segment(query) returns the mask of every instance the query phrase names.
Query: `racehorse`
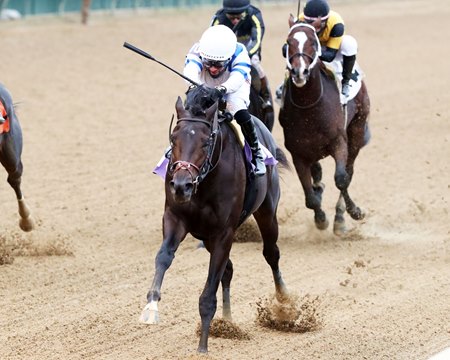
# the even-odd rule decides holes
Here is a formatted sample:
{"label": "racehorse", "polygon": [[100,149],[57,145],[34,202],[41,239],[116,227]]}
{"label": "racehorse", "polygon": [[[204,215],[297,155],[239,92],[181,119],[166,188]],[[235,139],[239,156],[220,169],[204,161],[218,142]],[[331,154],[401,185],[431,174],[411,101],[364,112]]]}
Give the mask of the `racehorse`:
{"label": "racehorse", "polygon": [[[201,334],[197,351],[205,354],[208,350],[208,337],[210,325],[216,311],[218,285],[222,283],[223,307],[223,318],[231,321],[230,285],[233,274],[233,266],[229,256],[235,231],[252,213],[261,232],[264,244],[263,254],[272,271],[277,298],[281,301],[288,296],[287,289],[282,278],[279,266],[280,253],[277,245],[278,225],[276,213],[280,194],[278,171],[277,166],[268,166],[266,175],[262,177],[252,177],[251,183],[253,199],[250,203],[246,201],[246,179],[248,170],[241,147],[232,128],[218,117],[218,100],[213,91],[201,85],[188,92],[185,106],[179,96],[176,104],[177,122],[170,136],[171,154],[165,180],[165,209],[163,217],[163,240],[155,261],[155,273],[151,287],[147,295],[148,302],[141,315],[141,321],[150,324],[159,323],[158,301],[161,297],[161,288],[164,275],[174,259],[174,255],[178,247],[188,233],[202,241],[210,256],[209,272],[204,289],[199,299],[199,308],[201,319]],[[259,120],[254,119],[260,141],[275,155],[280,165],[289,167],[285,156],[276,145],[271,134]],[[250,206],[244,211],[244,203]]]}
{"label": "racehorse", "polygon": [[314,28],[309,24],[295,22],[291,14],[289,21],[290,28],[287,39],[287,65],[289,72],[282,98],[283,104],[279,114],[279,120],[284,132],[285,145],[291,155],[305,194],[306,207],[314,210],[316,227],[322,230],[328,227],[328,221],[321,205],[324,186],[321,182],[322,170],[319,160],[331,155],[335,161],[335,183],[340,192],[334,220],[334,233],[341,236],[345,231],[344,213],[346,209],[353,219],[359,220],[364,218],[365,214],[351,199],[348,190],[354,171],[354,162],[361,148],[368,143],[370,136],[368,121],[370,102],[366,86],[363,81],[358,94],[343,107],[340,102],[340,94],[333,74],[329,72],[319,58],[321,47]]}
{"label": "racehorse", "polygon": [[15,192],[18,203],[18,208],[20,217],[19,224],[20,228],[24,231],[31,231],[34,227],[34,221],[31,215],[29,208],[26,203],[21,190],[21,180],[23,168],[21,159],[22,145],[22,132],[14,107],[11,95],[4,85],[0,84],[0,109],[5,120],[0,126],[0,161],[6,170],[8,174],[7,180]]}
{"label": "racehorse", "polygon": [[[268,129],[272,131],[274,123],[274,117],[275,119],[273,108],[269,109],[263,106],[264,102],[260,94],[261,88],[261,82],[258,74],[253,65],[251,68],[251,79],[252,77],[250,92],[250,103],[248,108],[250,113],[251,114],[261,120]],[[270,101],[273,105],[273,99],[270,94]]]}

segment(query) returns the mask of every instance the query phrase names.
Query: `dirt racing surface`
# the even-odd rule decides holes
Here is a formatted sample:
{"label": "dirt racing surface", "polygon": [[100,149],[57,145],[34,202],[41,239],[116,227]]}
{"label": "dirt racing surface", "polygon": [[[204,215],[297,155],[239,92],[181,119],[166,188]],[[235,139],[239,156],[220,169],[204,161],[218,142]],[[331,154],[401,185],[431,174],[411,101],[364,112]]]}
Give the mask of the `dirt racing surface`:
{"label": "dirt racing surface", "polygon": [[[143,325],[138,321],[153,274],[154,260],[162,239],[161,222],[164,200],[163,181],[151,172],[168,144],[169,123],[177,96],[183,96],[186,86],[183,80],[163,67],[122,47],[124,40],[132,43],[181,72],[186,52],[206,28],[215,8],[92,15],[88,26],[81,26],[79,16],[47,17],[0,23],[0,81],[8,87],[17,103],[24,136],[24,165],[23,190],[38,224],[32,233],[20,232],[14,192],[4,180],[0,186],[0,259],[0,359],[197,359],[198,298],[206,280],[209,256],[190,235],[181,245],[163,283],[159,326]],[[308,332],[288,332],[262,326],[257,320],[263,304],[275,293],[271,272],[263,257],[261,242],[234,243],[231,254],[235,269],[232,285],[232,310],[234,323],[242,336],[227,338],[209,336],[209,359],[426,359],[450,346],[450,136],[449,47],[443,34],[450,33],[450,2],[434,0],[331,2],[344,18],[348,30],[359,42],[358,62],[364,70],[372,105],[371,119],[372,141],[359,155],[350,191],[356,203],[365,209],[368,216],[360,223],[347,218],[348,234],[338,239],[330,228],[321,232],[315,228],[312,211],[305,209],[303,192],[295,172],[283,172],[279,210],[281,270],[291,295],[310,299],[322,324]],[[267,29],[263,47],[263,63],[274,91],[283,78],[285,65],[280,49],[288,33],[288,14],[297,10],[297,3],[285,5],[261,5]],[[332,220],[338,193],[333,182],[334,164],[330,158],[323,161],[325,179],[324,207]],[[277,121],[272,133],[283,148],[282,129]],[[219,290],[217,318],[221,317],[221,294]]]}

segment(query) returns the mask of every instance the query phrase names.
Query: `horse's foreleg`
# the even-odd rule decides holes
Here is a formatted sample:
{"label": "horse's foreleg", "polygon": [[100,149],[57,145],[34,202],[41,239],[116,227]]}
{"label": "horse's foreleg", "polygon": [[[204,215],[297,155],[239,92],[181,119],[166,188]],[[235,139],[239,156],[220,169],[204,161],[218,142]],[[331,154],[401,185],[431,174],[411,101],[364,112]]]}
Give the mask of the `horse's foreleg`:
{"label": "horse's foreleg", "polygon": [[223,277],[224,272],[229,260],[229,255],[231,248],[233,233],[231,229],[229,229],[223,238],[210,239],[209,243],[213,244],[210,249],[211,254],[207,281],[200,297],[199,302],[199,310],[201,318],[201,332],[198,349],[199,353],[208,353],[208,338],[210,325],[217,308],[217,290],[220,282]]}
{"label": "horse's foreleg", "polygon": [[7,165],[6,168],[9,174],[7,180],[11,187],[14,189],[18,203],[18,211],[20,216],[19,225],[23,231],[28,232],[35,228],[35,221],[31,215],[31,211],[26,203],[21,190],[21,178],[23,169],[21,161],[19,164],[14,170],[10,170]]}
{"label": "horse's foreleg", "polygon": [[155,324],[159,323],[159,318],[158,303],[161,298],[161,287],[165,273],[170,266],[175,256],[175,253],[179,245],[186,235],[186,231],[183,225],[179,222],[173,220],[171,216],[165,213],[163,223],[163,229],[164,237],[163,242],[155,258],[155,273],[151,287],[147,295],[147,304],[141,314],[140,321],[147,324]]}
{"label": "horse's foreleg", "polygon": [[348,193],[348,188],[350,184],[353,173],[353,165],[357,152],[355,148],[351,147],[342,139],[337,142],[339,143],[333,156],[336,162],[335,181],[336,185],[344,199],[347,211],[353,219],[359,220],[364,217],[364,212],[354,204]]}
{"label": "horse's foreleg", "polygon": [[314,216],[316,227],[321,230],[327,229],[329,223],[324,212],[321,207],[321,193],[318,186],[315,191],[311,180],[311,170],[310,166],[305,164],[301,161],[297,160],[294,160],[294,164],[299,178],[303,188],[305,196],[305,203],[306,207],[313,210],[315,215]]}
{"label": "horse's foreleg", "polygon": [[231,309],[230,286],[233,274],[233,265],[231,261],[232,260],[228,260],[221,282],[222,286],[222,291],[223,307],[222,316],[224,320],[232,321]]}

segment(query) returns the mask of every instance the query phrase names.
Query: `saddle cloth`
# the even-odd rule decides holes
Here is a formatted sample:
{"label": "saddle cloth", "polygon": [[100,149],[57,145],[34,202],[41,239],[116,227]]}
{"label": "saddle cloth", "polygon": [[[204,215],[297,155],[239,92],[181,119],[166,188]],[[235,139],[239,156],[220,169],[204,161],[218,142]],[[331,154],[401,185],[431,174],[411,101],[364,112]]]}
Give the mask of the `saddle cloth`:
{"label": "saddle cloth", "polygon": [[2,102],[0,100],[0,112],[5,121],[3,124],[0,124],[0,134],[3,133],[8,132],[10,129],[9,118],[7,117],[7,113],[5,108]]}

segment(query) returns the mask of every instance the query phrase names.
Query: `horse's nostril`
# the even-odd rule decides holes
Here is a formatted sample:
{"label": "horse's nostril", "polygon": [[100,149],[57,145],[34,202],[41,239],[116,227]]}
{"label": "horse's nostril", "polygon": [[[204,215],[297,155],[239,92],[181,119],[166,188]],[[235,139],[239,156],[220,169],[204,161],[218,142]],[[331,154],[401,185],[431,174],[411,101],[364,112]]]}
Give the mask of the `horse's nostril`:
{"label": "horse's nostril", "polygon": [[172,181],[174,180],[170,181],[169,185],[170,185],[171,188],[174,188],[174,181]]}
{"label": "horse's nostril", "polygon": [[185,186],[186,190],[188,191],[192,191],[193,187],[193,183],[187,183]]}

